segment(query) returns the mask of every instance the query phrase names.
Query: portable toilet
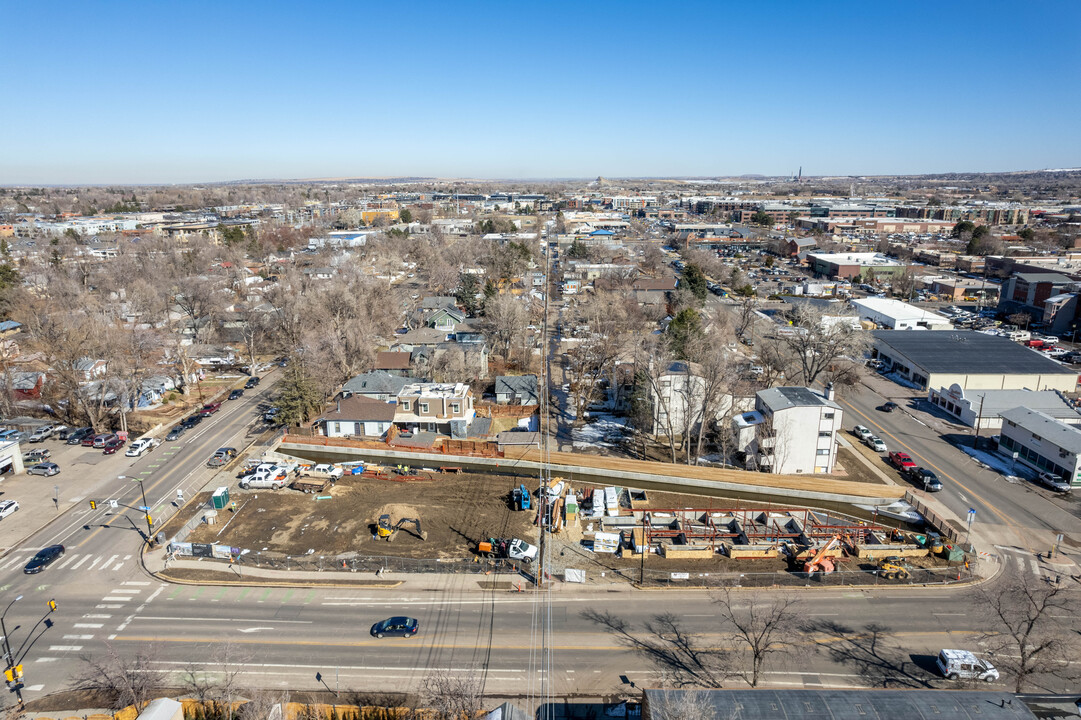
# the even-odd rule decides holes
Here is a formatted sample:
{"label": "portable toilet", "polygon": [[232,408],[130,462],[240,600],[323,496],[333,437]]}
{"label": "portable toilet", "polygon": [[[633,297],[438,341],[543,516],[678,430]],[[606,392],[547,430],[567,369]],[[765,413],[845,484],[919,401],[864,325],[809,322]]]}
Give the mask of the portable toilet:
{"label": "portable toilet", "polygon": [[223,510],[228,506],[230,501],[229,492],[229,488],[224,486],[216,489],[212,496],[212,502],[214,509]]}

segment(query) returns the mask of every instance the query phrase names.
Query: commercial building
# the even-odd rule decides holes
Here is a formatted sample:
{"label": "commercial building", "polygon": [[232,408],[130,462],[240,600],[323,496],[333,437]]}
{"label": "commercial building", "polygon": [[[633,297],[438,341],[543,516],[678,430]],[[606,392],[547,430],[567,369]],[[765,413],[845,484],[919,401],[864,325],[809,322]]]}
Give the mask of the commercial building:
{"label": "commercial building", "polygon": [[997,431],[1002,425],[1002,413],[1013,408],[1022,407],[1041,412],[1061,422],[1071,425],[1081,425],[1081,415],[1060,392],[1051,390],[1038,391],[1030,390],[965,390],[955,384],[948,388],[928,389],[928,400],[959,423],[981,430]]}
{"label": "commercial building", "polygon": [[922,329],[929,330],[950,330],[952,326],[949,318],[898,300],[889,298],[868,297],[850,300],[851,304],[857,309],[861,320],[873,322],[877,327],[894,330]]}
{"label": "commercial building", "polygon": [[1081,485],[1081,431],[1077,426],[1063,424],[1047,414],[1021,407],[1002,412],[1003,423],[1000,431],[999,452],[1041,472],[1046,472],[1059,477],[1074,486]]}
{"label": "commercial building", "polygon": [[972,331],[909,332],[893,330],[876,330],[871,332],[873,340],[872,355],[886,363],[898,376],[922,389],[957,386],[963,390],[976,389],[1017,389],[1075,391],[1078,378],[1077,372],[1037,352],[1003,337]]}
{"label": "commercial building", "polygon": [[754,411],[739,415],[732,421],[738,448],[746,453],[748,466],[783,474],[818,473],[829,473],[833,471],[837,455],[836,433],[842,427],[843,410],[833,399],[832,387],[823,394],[806,387],[778,387],[760,391],[756,394]]}
{"label": "commercial building", "polygon": [[899,274],[905,268],[902,263],[883,254],[872,252],[830,253],[810,252],[806,254],[808,263],[814,274],[828,277],[850,279],[858,276],[866,280],[873,276]]}

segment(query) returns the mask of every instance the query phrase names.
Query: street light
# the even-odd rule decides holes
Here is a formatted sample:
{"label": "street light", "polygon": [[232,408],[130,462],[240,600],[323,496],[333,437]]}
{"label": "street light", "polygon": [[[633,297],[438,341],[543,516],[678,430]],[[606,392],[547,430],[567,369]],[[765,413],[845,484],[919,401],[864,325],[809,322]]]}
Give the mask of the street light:
{"label": "street light", "polygon": [[[18,595],[10,602],[0,616],[0,630],[3,634],[2,640],[3,644],[4,659],[5,671],[11,670],[14,664],[14,659],[11,652],[10,643],[8,635],[4,621],[6,614],[14,603],[22,599],[24,595]],[[19,702],[22,703],[21,692],[18,692]]]}
{"label": "street light", "polygon": [[[145,491],[142,478],[133,478],[132,481],[139,484],[142,500],[142,504],[141,509],[144,513],[147,524],[147,534],[146,539],[148,544],[150,544],[152,540],[152,520],[150,514],[150,509],[146,502]],[[125,480],[126,476],[121,475],[117,479]]]}

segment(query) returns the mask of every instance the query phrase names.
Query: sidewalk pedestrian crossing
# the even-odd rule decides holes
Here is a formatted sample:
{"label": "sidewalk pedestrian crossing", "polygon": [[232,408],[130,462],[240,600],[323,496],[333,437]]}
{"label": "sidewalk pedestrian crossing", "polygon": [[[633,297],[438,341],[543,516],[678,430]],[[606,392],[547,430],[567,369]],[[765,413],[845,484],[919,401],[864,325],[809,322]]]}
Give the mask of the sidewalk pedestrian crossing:
{"label": "sidewalk pedestrian crossing", "polygon": [[[132,554],[79,553],[68,551],[62,558],[46,568],[46,572],[52,572],[58,570],[73,570],[103,572],[108,571],[119,571],[136,556]],[[0,572],[19,569],[27,563],[37,551],[27,550],[20,550],[0,559]]]}
{"label": "sidewalk pedestrian crossing", "polygon": [[999,551],[997,557],[1007,570],[1013,569],[1023,575],[1030,575],[1051,581],[1065,579],[1079,573],[1079,569],[1076,564],[1050,565],[1044,563],[1030,550],[1019,548],[996,545],[995,549]]}

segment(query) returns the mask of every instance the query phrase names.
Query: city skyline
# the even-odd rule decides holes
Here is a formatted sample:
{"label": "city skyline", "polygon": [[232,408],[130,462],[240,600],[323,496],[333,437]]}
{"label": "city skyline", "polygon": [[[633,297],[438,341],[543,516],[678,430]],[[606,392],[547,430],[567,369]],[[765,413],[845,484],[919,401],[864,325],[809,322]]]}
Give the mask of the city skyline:
{"label": "city skyline", "polygon": [[700,177],[792,174],[801,164],[809,175],[897,175],[1081,167],[1075,124],[1081,101],[1059,90],[1078,86],[1080,70],[1069,32],[1081,15],[1076,4],[1052,3],[1033,15],[1008,2],[896,8],[844,3],[823,8],[783,2],[765,9],[733,4],[688,3],[668,12],[642,4],[548,5],[544,14],[480,3],[452,8],[432,3],[414,4],[408,18],[391,7],[327,3],[314,8],[275,2],[252,9],[201,4],[162,8],[118,2],[91,6],[9,7],[10,28],[18,28],[0,54],[13,107],[0,148],[0,184],[171,184],[266,179],[385,177],[478,178]]}

